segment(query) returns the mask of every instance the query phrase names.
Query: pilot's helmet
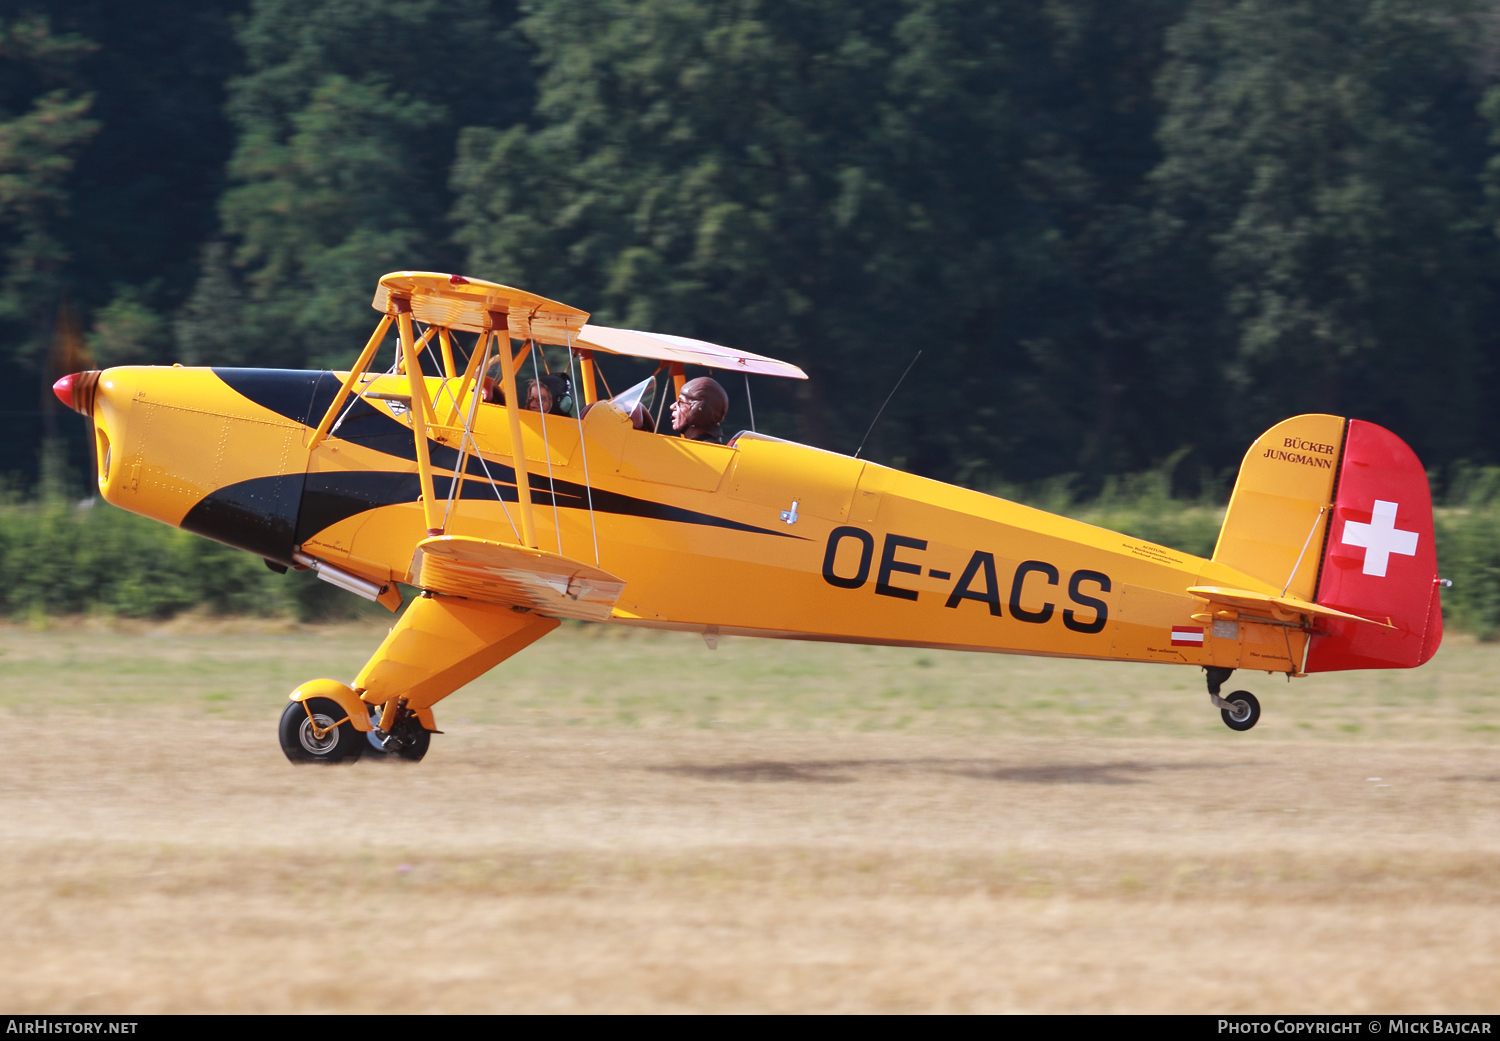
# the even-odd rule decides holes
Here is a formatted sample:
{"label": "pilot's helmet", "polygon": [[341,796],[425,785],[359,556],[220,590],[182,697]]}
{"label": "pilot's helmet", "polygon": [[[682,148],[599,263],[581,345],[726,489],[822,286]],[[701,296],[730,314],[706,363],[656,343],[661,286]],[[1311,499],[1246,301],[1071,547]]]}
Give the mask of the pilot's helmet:
{"label": "pilot's helmet", "polygon": [[690,407],[685,425],[707,428],[716,426],[724,421],[728,408],[727,394],[719,383],[710,377],[699,377],[685,383],[679,395],[680,399]]}
{"label": "pilot's helmet", "polygon": [[547,389],[551,398],[551,414],[571,416],[573,412],[574,402],[571,392],[571,383],[567,376],[561,373],[543,375],[541,382]]}

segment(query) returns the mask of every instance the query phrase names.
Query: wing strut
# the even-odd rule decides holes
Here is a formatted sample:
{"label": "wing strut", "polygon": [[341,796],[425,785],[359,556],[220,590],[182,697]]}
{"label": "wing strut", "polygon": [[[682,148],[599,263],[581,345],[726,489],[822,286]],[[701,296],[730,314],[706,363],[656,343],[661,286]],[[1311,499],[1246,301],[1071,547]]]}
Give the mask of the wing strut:
{"label": "wing strut", "polygon": [[309,451],[316,448],[327,436],[341,407],[347,399],[352,388],[368,368],[393,321],[393,316],[388,314],[383,316],[358,359],[341,386],[333,401],[320,422],[308,446]]}
{"label": "wing strut", "polygon": [[432,469],[428,447],[427,422],[433,409],[427,395],[425,381],[413,340],[410,299],[392,295],[391,302],[397,312],[400,344],[412,401],[408,411],[414,437],[416,459],[428,537],[443,535],[444,524],[436,502]]}
{"label": "wing strut", "polygon": [[521,404],[517,390],[515,362],[509,348],[509,312],[490,311],[491,329],[499,335],[503,386],[506,399],[514,466],[522,526],[522,538],[525,545],[533,549],[538,548],[529,481],[529,471],[524,454],[520,416]]}
{"label": "wing strut", "polygon": [[[575,403],[574,412],[579,431],[579,445],[582,455],[585,485],[596,565],[600,565],[600,558],[587,455],[586,441],[582,424],[582,415],[584,410]],[[579,365],[584,381],[584,391],[587,404],[594,404],[594,374],[591,352],[579,350],[580,360]],[[570,332],[568,345],[569,355],[569,377],[573,381],[573,366],[575,351],[572,345]]]}
{"label": "wing strut", "polygon": [[[555,533],[559,555],[563,554],[561,535],[561,527],[555,487],[545,413],[543,413],[540,425],[543,437],[544,454],[547,465],[549,492],[551,499]],[[533,370],[539,385],[541,374],[538,370],[535,339],[529,340]]]}

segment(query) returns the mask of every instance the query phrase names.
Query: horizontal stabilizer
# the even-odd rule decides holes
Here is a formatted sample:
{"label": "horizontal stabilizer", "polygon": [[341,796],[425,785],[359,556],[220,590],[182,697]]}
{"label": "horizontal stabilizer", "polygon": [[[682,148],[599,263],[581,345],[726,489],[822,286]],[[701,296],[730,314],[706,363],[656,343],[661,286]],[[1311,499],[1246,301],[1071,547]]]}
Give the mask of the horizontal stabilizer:
{"label": "horizontal stabilizer", "polygon": [[462,536],[437,536],[419,542],[411,570],[421,588],[448,595],[531,609],[545,616],[600,621],[608,619],[626,583],[593,565],[542,550]]}
{"label": "horizontal stabilizer", "polygon": [[[1274,616],[1296,614],[1335,618],[1377,625],[1387,628],[1393,628],[1388,622],[1355,615],[1290,596],[1280,596],[1247,590],[1210,586],[1193,586],[1186,591],[1191,595],[1215,603],[1224,603],[1253,610],[1269,611]],[[1280,620],[1291,620],[1287,617]]]}

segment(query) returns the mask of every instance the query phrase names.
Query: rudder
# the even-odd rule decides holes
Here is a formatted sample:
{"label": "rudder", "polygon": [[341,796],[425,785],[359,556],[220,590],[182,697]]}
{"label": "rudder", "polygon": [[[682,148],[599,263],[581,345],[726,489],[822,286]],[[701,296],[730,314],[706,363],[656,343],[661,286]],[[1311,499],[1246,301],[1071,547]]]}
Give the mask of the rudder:
{"label": "rudder", "polygon": [[1257,439],[1245,456],[1213,559],[1272,585],[1280,592],[1386,625],[1331,618],[1319,619],[1305,662],[1305,672],[1418,666],[1429,659],[1440,644],[1442,633],[1430,492],[1425,472],[1415,454],[1400,438],[1376,424],[1315,413],[1284,420]]}
{"label": "rudder", "polygon": [[1333,505],[1329,539],[1322,558],[1315,600],[1320,604],[1389,623],[1391,628],[1334,619],[1325,620],[1312,640],[1305,669],[1309,672],[1418,666],[1430,659],[1440,645],[1443,631],[1430,490],[1425,471],[1414,452],[1398,436],[1373,423],[1351,419],[1347,429]]}

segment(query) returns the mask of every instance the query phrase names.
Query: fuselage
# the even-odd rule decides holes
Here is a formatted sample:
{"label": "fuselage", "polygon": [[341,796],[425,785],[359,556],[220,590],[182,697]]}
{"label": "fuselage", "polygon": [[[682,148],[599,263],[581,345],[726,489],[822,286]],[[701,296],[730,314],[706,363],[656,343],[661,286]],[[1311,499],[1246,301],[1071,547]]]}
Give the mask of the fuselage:
{"label": "fuselage", "polygon": [[[722,446],[634,429],[618,410],[595,407],[584,419],[522,412],[522,450],[534,502],[539,547],[603,568],[626,582],[611,622],[695,631],[1299,672],[1307,637],[1302,627],[1246,620],[1217,625],[1187,588],[1212,584],[1277,594],[1267,583],[1230,567],[1015,503],[819,449],[746,432]],[[93,402],[102,495],[113,504],[291,566],[298,552],[377,582],[414,582],[413,553],[427,531],[402,377],[372,378],[321,445],[306,447],[345,374],[278,370],[130,367],[104,371]],[[514,455],[505,406],[478,404],[468,445],[450,396],[455,381],[427,378],[437,421],[429,430],[436,498],[445,502],[446,534],[520,542]],[[467,446],[458,488],[452,477]]]}

